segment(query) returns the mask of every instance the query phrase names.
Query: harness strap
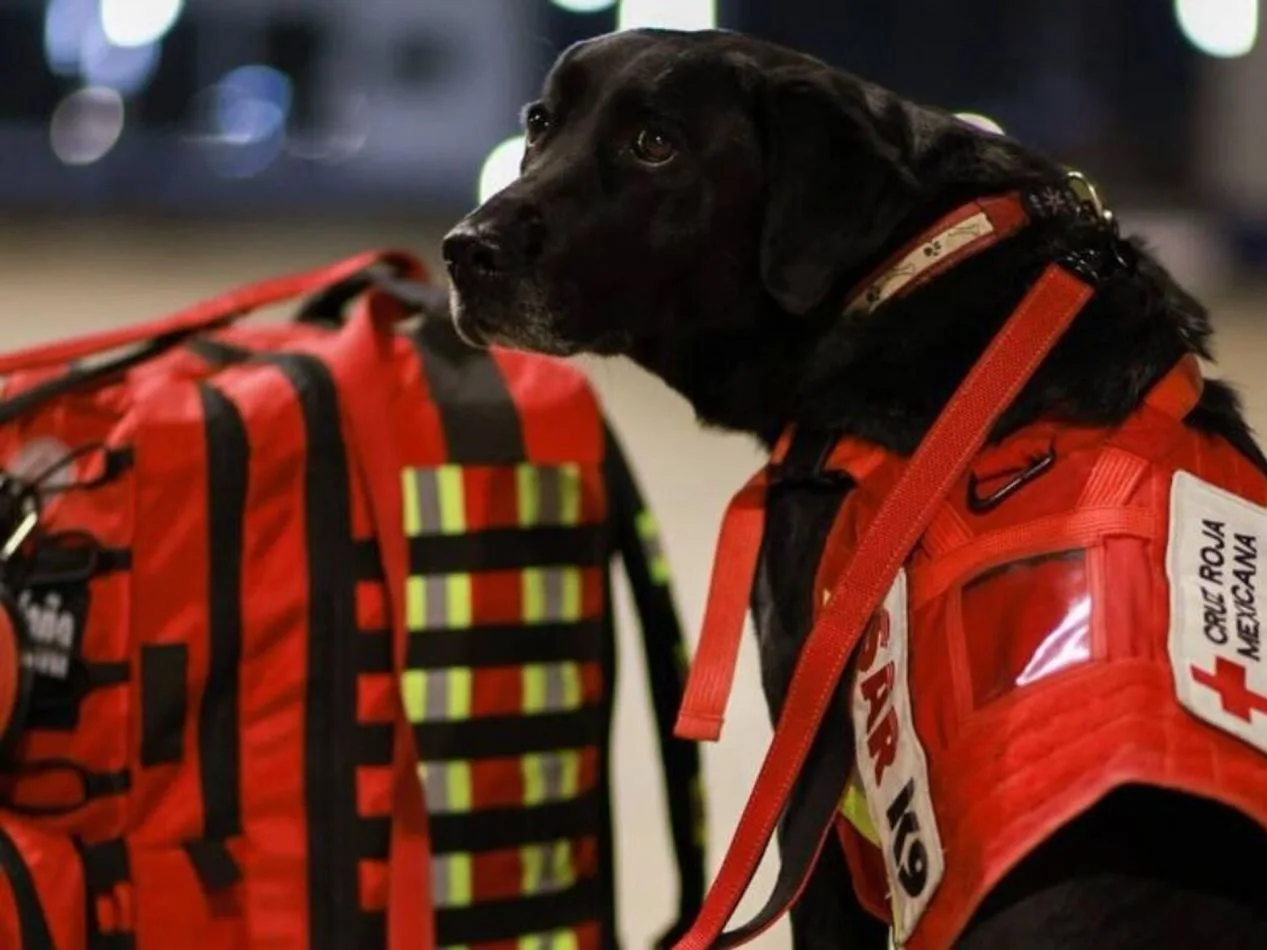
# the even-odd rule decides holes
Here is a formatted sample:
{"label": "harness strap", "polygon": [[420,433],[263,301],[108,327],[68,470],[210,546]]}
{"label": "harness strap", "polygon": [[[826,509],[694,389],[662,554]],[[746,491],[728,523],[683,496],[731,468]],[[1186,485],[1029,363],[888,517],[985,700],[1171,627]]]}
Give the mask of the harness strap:
{"label": "harness strap", "polygon": [[[748,887],[780,819],[863,628],[954,482],[961,477],[1001,413],[1009,406],[1093,293],[1091,286],[1057,263],[1044,271],[961,384],[882,503],[872,523],[833,588],[831,597],[803,646],[772,741],[730,847],[694,927],[677,945],[678,950],[701,950],[729,943],[723,930]],[[708,607],[712,618],[725,618],[729,627],[706,627],[701,646],[705,662],[712,656],[717,667],[692,674],[683,724],[714,732],[720,725],[728,685],[733,679],[735,649],[742,624],[756,552],[722,550],[713,579],[728,602]],[[762,475],[756,476],[732,504],[721,534],[754,549],[760,542]],[[744,927],[745,939],[757,936]]]}
{"label": "harness strap", "polygon": [[720,737],[726,703],[732,689],[750,593],[752,589],[765,523],[765,497],[769,479],[764,467],[732,499],[724,516],[716,550],[700,641],[689,675],[675,730],[677,737],[700,741],[715,741]]}

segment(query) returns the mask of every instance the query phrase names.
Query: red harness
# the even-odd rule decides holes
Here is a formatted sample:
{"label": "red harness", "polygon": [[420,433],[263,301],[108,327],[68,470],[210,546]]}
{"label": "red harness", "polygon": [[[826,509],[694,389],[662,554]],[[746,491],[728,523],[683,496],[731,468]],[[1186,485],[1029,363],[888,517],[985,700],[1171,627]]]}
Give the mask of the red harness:
{"label": "red harness", "polygon": [[[799,893],[796,883],[758,924],[723,935],[792,796],[815,737],[850,661],[856,771],[841,810],[855,822],[836,821],[860,897],[913,950],[949,946],[985,894],[1019,858],[1113,787],[1128,781],[1159,784],[1221,799],[1267,823],[1267,806],[1253,790],[1267,783],[1267,726],[1267,701],[1247,687],[1267,674],[1249,638],[1212,644],[1202,604],[1199,524],[1212,518],[1168,519],[1171,504],[1223,514],[1215,483],[1252,511],[1232,511],[1227,524],[1241,525],[1242,549],[1260,525],[1267,545],[1267,512],[1240,500],[1267,501],[1267,482],[1227,444],[1195,435],[1180,423],[1200,395],[1196,360],[1185,360],[1159,384],[1129,423],[1112,432],[1033,425],[982,453],[985,436],[1093,293],[1089,280],[1053,263],[1032,287],[908,461],[850,439],[837,443],[826,468],[846,471],[856,483],[837,517],[818,576],[823,603],[799,657],[765,761],[703,910],[678,950],[737,945],[758,936]],[[720,734],[762,535],[767,470],[761,471],[733,499],[722,527],[701,640],[677,726],[681,736],[714,741]],[[1013,194],[957,210],[880,270],[847,308],[869,310],[1027,225],[1033,205]],[[1066,588],[1076,574],[1085,594],[1073,611],[1058,596],[1046,613],[1034,591]],[[1009,581],[980,583],[990,572],[1034,559],[1042,566]],[[1105,715],[1114,727],[1081,742],[1093,714]],[[1078,570],[1048,555],[1084,551]],[[772,454],[778,466],[791,443],[787,433]],[[1022,486],[1041,475],[1045,490],[1027,495]],[[1127,749],[1106,768],[1104,754],[1124,743]],[[1047,643],[1062,625],[1082,632]],[[1238,644],[1247,648],[1250,664],[1236,662]],[[1132,601],[1116,589],[1145,592]],[[819,832],[820,849],[833,822]]]}

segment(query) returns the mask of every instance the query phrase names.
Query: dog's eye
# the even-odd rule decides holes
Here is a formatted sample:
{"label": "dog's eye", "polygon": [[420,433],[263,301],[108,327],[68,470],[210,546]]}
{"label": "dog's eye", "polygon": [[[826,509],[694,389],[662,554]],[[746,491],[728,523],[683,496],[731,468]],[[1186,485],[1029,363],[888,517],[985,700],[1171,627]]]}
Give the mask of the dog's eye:
{"label": "dog's eye", "polygon": [[534,105],[527,110],[524,119],[524,125],[527,144],[531,146],[542,139],[550,130],[552,122],[550,114],[543,105]]}
{"label": "dog's eye", "polygon": [[678,148],[673,139],[663,131],[657,128],[649,126],[639,130],[633,142],[633,153],[638,160],[649,165],[662,165],[669,161],[677,154]]}

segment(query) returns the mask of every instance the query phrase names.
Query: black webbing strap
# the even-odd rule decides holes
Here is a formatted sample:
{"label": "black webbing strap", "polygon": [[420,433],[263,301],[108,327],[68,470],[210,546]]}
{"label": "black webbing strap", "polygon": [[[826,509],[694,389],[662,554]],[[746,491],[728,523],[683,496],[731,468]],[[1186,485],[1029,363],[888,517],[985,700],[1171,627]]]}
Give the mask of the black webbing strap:
{"label": "black webbing strap", "polygon": [[21,852],[9,834],[0,826],[0,870],[8,880],[19,919],[20,947],[14,950],[55,950],[52,934],[31,872]]}
{"label": "black webbing strap", "polygon": [[78,842],[76,846],[80,856],[85,882],[86,911],[89,927],[88,950],[133,950],[136,941],[135,934],[129,931],[102,932],[98,918],[97,898],[110,896],[117,886],[130,880],[130,864],[126,845],[123,839],[116,838],[93,844]]}
{"label": "black webbing strap", "polygon": [[657,946],[669,947],[690,927],[702,904],[705,887],[705,820],[698,746],[674,737],[674,724],[685,687],[685,642],[653,521],[619,442],[609,425],[606,429],[605,475],[609,493],[610,515],[614,541],[628,577],[639,620],[665,783],[675,860],[679,881],[678,918],[657,942]]}
{"label": "black webbing strap", "polygon": [[203,837],[185,843],[185,849],[205,889],[212,894],[239,880],[241,873],[225,842],[242,834],[240,790],[241,786],[240,673],[243,634],[242,601],[242,569],[250,447],[245,421],[233,401],[210,383],[198,382],[197,388],[203,411],[207,473],[208,589],[208,670],[198,718],[199,773],[204,811]]}
{"label": "black webbing strap", "polygon": [[500,369],[488,351],[467,346],[454,332],[451,322],[437,315],[427,314],[411,337],[422,365],[427,385],[439,414],[451,461],[464,465],[518,464],[527,458],[518,410]]}

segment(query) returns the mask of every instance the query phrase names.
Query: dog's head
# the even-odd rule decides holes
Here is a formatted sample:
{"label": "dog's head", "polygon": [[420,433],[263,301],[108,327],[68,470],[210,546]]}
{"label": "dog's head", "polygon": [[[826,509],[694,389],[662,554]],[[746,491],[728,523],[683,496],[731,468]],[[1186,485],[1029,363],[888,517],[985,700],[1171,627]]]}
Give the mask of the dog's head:
{"label": "dog's head", "polygon": [[673,335],[742,332],[763,320],[807,313],[831,294],[842,276],[880,250],[912,203],[916,185],[910,162],[937,124],[953,121],[940,113],[922,110],[806,56],[764,42],[725,32],[683,33],[647,30],[621,32],[578,44],[564,53],[544,83],[543,95],[523,113],[527,145],[519,178],[461,221],[444,240],[456,325],[466,337],[546,352],[653,353]]}

